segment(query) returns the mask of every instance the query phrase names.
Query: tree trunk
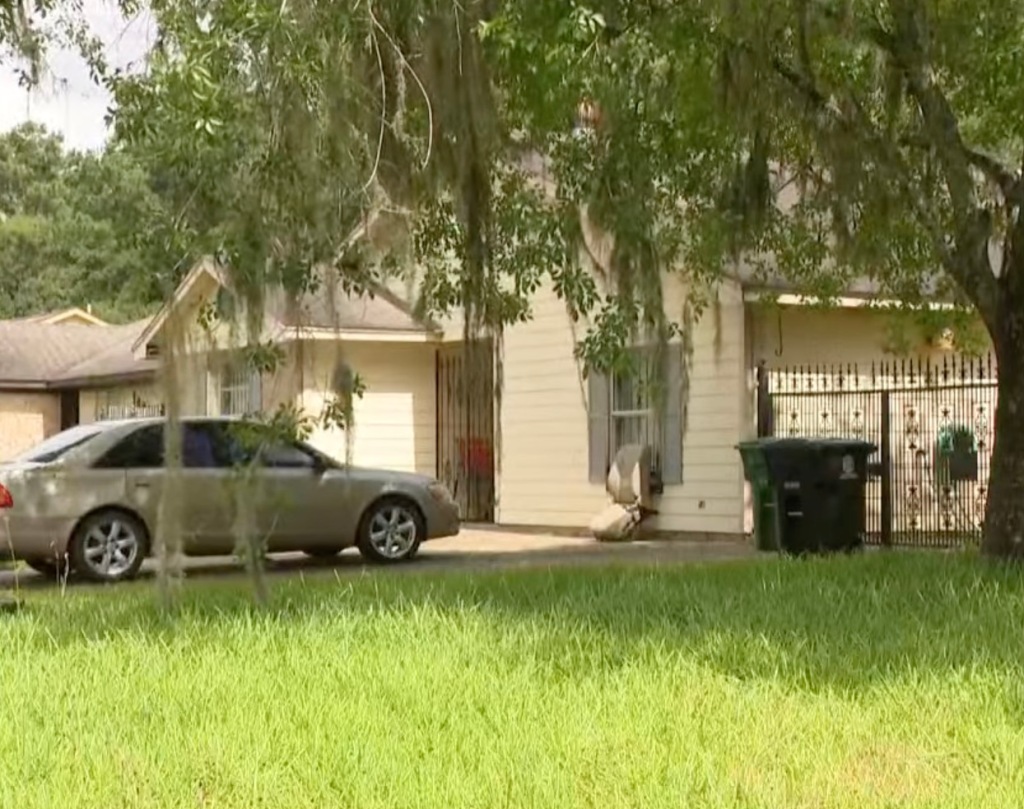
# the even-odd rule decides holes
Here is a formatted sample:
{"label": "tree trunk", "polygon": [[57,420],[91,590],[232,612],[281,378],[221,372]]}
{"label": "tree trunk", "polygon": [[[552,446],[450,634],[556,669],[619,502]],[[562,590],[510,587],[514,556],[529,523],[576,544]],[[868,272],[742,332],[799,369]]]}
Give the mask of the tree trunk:
{"label": "tree trunk", "polygon": [[1003,300],[1000,307],[998,328],[993,335],[998,363],[998,390],[994,445],[991,462],[983,544],[983,552],[990,556],[1024,558],[1024,340],[1024,301]]}

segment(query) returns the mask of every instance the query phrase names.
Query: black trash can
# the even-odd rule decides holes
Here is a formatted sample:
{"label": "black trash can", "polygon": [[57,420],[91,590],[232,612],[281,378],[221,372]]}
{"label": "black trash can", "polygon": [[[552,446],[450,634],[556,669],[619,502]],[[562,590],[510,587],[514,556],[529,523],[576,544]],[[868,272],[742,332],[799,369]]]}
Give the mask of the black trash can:
{"label": "black trash can", "polygon": [[[761,456],[769,483],[775,522],[773,539],[780,549],[795,555],[810,553],[854,550],[863,543],[866,520],[865,498],[869,456],[877,448],[864,440],[777,438],[747,442],[740,447],[747,470],[747,457]],[[768,538],[757,536],[758,548],[768,549]],[[755,517],[755,534],[759,528]]]}

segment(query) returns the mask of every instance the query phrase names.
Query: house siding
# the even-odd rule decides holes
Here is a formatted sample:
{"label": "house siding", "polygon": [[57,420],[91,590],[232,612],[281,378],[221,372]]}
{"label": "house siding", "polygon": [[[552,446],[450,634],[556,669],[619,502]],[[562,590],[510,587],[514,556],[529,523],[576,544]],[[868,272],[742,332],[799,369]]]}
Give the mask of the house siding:
{"label": "house siding", "polygon": [[[301,391],[298,405],[317,419],[328,401],[332,378],[339,363],[344,361],[361,378],[365,386],[365,394],[354,402],[354,425],[351,438],[351,460],[354,465],[416,473],[433,476],[436,472],[436,441],[435,346],[419,344],[344,342],[309,342],[303,344],[297,363],[302,369]],[[334,457],[344,460],[348,449],[345,432],[336,428],[318,427],[311,438],[312,445]]]}
{"label": "house siding", "polygon": [[[895,315],[876,309],[858,308],[771,307],[753,304],[750,308],[751,366],[763,360],[769,368],[797,368],[846,367],[856,365],[861,375],[870,375],[871,364],[881,360],[899,358],[891,339]],[[903,347],[910,357],[942,361],[945,350],[928,343],[919,326],[909,321],[896,332],[907,339]]]}
{"label": "house siding", "polygon": [[[509,328],[504,339],[503,380],[500,414],[502,435],[498,486],[497,521],[501,524],[582,528],[610,501],[602,485],[588,483],[588,437],[586,385],[573,354],[574,343],[583,335],[585,325],[573,326],[562,303],[548,286],[535,296],[531,321]],[[740,289],[731,285],[720,288],[719,305],[708,310],[695,327],[687,428],[683,440],[683,484],[669,487],[658,500],[659,515],[651,520],[652,530],[677,533],[736,534],[743,530],[743,477],[735,443],[749,431],[749,408],[745,400],[750,377],[745,366],[744,310]],[[678,321],[685,292],[680,283],[668,278],[665,291],[667,315]]]}
{"label": "house siding", "polygon": [[42,393],[0,392],[0,462],[9,460],[60,430],[60,400],[58,394]]}

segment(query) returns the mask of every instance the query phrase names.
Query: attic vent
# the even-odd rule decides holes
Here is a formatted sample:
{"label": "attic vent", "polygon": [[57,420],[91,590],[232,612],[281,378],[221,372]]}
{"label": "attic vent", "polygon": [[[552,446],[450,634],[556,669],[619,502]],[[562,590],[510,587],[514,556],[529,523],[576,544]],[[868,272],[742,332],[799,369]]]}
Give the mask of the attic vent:
{"label": "attic vent", "polygon": [[153,343],[149,343],[146,345],[145,356],[147,359],[158,358],[160,355],[160,349],[159,345]]}

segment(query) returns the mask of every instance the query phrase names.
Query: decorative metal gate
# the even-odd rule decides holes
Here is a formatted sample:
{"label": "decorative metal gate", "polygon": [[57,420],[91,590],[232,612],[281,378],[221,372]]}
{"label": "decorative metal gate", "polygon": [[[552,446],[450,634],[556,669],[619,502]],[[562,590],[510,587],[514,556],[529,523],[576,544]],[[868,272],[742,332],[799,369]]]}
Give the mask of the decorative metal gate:
{"label": "decorative metal gate", "polygon": [[463,520],[470,522],[491,522],[494,518],[495,485],[494,438],[494,412],[495,400],[493,343],[489,340],[447,344],[437,352],[437,410],[437,475],[448,487],[459,504]]}
{"label": "decorative metal gate", "polygon": [[867,522],[869,543],[944,547],[980,541],[987,495],[997,393],[997,370],[993,359],[947,356],[941,359],[887,360],[864,366],[803,366],[770,370],[763,362],[757,367],[759,436],[856,438],[869,441],[878,447],[871,459],[872,474],[867,487]]}

